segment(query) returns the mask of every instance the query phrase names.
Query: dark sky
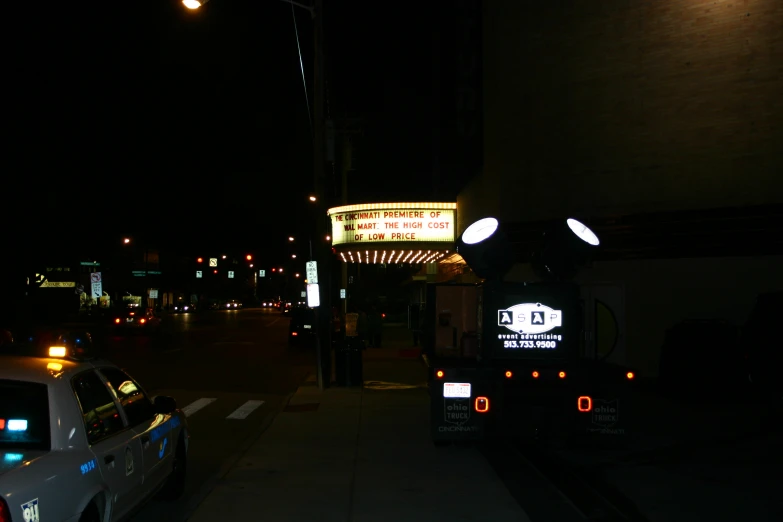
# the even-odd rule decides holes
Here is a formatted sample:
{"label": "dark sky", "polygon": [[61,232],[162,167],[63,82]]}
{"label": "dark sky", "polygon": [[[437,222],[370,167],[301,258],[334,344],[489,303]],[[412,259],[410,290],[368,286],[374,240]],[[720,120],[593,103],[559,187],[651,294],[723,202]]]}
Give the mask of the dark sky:
{"label": "dark sky", "polygon": [[[7,211],[21,218],[5,231],[45,251],[99,239],[105,243],[127,233],[152,235],[159,242],[186,246],[227,243],[237,248],[258,248],[291,234],[288,219],[303,213],[312,182],[312,142],[291,8],[281,0],[212,0],[198,12],[186,11],[177,0],[142,0],[133,2],[57,3],[50,7],[23,2],[2,22],[8,34],[6,112],[6,154],[3,181]],[[430,187],[416,187],[415,181],[429,171],[429,145],[413,131],[428,119],[430,42],[428,14],[363,0],[326,0],[327,61],[332,113],[360,115],[366,119],[362,169],[351,184],[375,199],[384,195],[416,200]],[[311,108],[313,101],[313,23],[308,12],[295,9]]]}

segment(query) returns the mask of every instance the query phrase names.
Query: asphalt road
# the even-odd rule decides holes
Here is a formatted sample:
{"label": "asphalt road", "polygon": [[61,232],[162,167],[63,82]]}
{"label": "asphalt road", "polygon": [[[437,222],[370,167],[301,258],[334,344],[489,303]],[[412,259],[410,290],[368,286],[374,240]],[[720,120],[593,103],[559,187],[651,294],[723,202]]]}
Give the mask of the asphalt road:
{"label": "asphalt road", "polygon": [[314,353],[292,352],[286,347],[289,319],[276,311],[255,309],[235,311],[215,311],[165,316],[158,335],[109,335],[105,356],[120,366],[141,383],[151,396],[160,395],[172,396],[187,414],[191,432],[186,493],[180,500],[173,502],[153,501],[132,518],[133,522],[182,521],[187,517],[240,455],[245,447],[258,437],[287,399],[314,368]]}

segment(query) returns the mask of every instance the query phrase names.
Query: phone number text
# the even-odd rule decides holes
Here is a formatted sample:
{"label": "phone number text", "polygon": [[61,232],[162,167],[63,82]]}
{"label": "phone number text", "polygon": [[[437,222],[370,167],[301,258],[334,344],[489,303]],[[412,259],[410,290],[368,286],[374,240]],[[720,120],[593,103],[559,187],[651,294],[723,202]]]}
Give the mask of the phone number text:
{"label": "phone number text", "polygon": [[509,349],[553,349],[557,348],[557,341],[524,341],[508,340],[504,342],[504,348]]}

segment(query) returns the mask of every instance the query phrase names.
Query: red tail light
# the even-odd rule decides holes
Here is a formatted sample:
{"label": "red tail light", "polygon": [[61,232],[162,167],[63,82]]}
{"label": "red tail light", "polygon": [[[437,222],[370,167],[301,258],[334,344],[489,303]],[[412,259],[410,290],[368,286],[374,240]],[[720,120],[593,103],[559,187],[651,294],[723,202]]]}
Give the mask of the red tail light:
{"label": "red tail light", "polygon": [[510,379],[511,378],[513,377],[513,373],[510,371],[506,371],[505,373],[505,377]]}
{"label": "red tail light", "polygon": [[489,411],[489,399],[486,397],[476,397],[474,406],[476,411],[480,413],[485,413]]}
{"label": "red tail light", "polygon": [[592,399],[588,396],[580,396],[578,399],[578,410],[581,412],[588,412],[592,410]]}
{"label": "red tail light", "polygon": [[140,318],[140,323],[143,324],[146,322],[146,319],[142,318],[141,320]]}
{"label": "red tail light", "polygon": [[292,332],[291,335],[294,336],[298,336],[298,333],[296,332]]}
{"label": "red tail light", "polygon": [[564,379],[566,376],[566,372],[562,371],[560,371],[558,375],[560,377],[558,378]]}
{"label": "red tail light", "polygon": [[538,378],[540,374],[539,373],[538,371],[533,371],[532,374],[531,374],[533,378]]}
{"label": "red tail light", "polygon": [[5,501],[0,497],[0,522],[11,522],[11,516],[7,505]]}
{"label": "red tail light", "polygon": [[436,375],[437,378],[443,378],[444,376],[444,374],[443,370],[437,370]]}

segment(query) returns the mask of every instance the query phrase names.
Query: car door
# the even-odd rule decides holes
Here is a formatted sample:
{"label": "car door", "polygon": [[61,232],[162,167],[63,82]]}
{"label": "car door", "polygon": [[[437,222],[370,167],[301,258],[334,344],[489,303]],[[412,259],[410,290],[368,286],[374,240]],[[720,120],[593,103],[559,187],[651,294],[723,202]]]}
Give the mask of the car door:
{"label": "car door", "polygon": [[76,375],[72,380],[71,384],[80,406],[88,441],[95,456],[104,481],[110,491],[111,513],[111,520],[117,520],[125,516],[135,504],[141,487],[142,474],[140,469],[142,457],[140,440],[136,433],[130,429],[120,413],[119,406],[109,388],[93,369]]}
{"label": "car door", "polygon": [[170,419],[168,415],[156,414],[152,402],[140,385],[122,370],[112,367],[100,368],[101,373],[114,389],[130,426],[138,436],[141,442],[143,474],[142,482],[145,495],[153,492],[166,478],[172,467],[172,447]]}

